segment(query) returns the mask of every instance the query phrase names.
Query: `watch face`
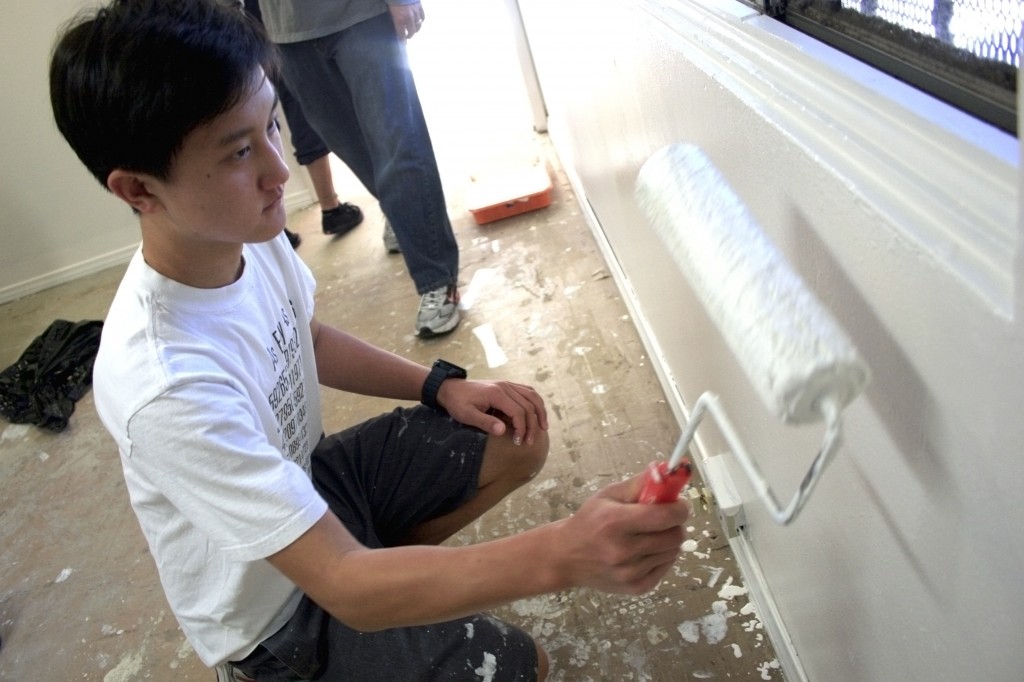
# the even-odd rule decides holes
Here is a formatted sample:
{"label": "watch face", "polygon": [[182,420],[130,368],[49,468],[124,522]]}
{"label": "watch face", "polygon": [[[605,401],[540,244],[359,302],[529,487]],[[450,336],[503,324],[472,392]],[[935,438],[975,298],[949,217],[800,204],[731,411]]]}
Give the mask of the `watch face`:
{"label": "watch face", "polygon": [[443,370],[447,377],[456,378],[465,378],[467,374],[466,370],[458,366],[444,360],[437,360],[434,365]]}

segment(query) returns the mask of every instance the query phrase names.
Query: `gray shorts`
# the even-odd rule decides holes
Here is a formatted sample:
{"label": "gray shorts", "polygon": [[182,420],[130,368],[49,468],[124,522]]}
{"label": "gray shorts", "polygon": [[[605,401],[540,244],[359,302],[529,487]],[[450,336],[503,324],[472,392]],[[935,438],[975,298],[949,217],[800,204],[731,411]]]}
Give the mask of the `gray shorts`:
{"label": "gray shorts", "polygon": [[[413,527],[454,510],[475,495],[487,435],[483,431],[459,424],[442,412],[419,406],[383,415],[321,440],[312,455],[313,482],[332,510],[360,542],[372,549],[397,545]],[[484,614],[427,626],[400,628],[371,633],[356,632],[328,615],[309,599],[304,597],[293,618],[278,632],[263,642],[250,656],[232,665],[259,682],[281,682],[297,680],[323,680],[327,682],[416,682],[488,679],[494,682],[535,682],[538,662],[533,639],[522,630]]]}

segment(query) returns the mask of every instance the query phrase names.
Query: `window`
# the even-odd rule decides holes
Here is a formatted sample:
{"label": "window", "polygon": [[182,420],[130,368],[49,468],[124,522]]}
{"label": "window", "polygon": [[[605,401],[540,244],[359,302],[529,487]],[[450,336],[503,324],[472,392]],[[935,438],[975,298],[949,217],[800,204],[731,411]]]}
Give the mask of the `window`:
{"label": "window", "polygon": [[1008,132],[1016,134],[1016,91],[1021,49],[1021,27],[1024,20],[1024,3],[1020,0],[765,0],[764,11],[778,19]]}

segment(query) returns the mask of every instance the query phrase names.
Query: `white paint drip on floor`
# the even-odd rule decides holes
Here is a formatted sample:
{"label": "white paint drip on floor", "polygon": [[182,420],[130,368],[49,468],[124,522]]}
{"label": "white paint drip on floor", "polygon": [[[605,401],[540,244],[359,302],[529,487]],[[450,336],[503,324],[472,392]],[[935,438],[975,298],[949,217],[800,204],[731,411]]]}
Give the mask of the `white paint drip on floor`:
{"label": "white paint drip on floor", "polygon": [[542,330],[541,325],[543,320],[542,315],[538,312],[532,312],[526,328],[526,336],[531,338],[537,336],[543,336],[547,335],[547,328]]}
{"label": "white paint drip on floor", "polygon": [[727,619],[737,614],[729,610],[725,601],[715,601],[712,605],[712,613],[695,620],[684,621],[677,627],[684,640],[693,644],[698,643],[702,634],[709,644],[717,644],[725,638],[728,628]]}
{"label": "white paint drip on floor", "polygon": [[171,662],[169,667],[172,669],[177,669],[181,664],[181,663],[190,658],[193,654],[193,649],[187,640],[183,640],[175,653],[175,657]]}
{"label": "white paint drip on floor", "polygon": [[492,327],[488,322],[473,329],[473,334],[477,337],[484,349],[487,363],[490,368],[500,367],[508,362],[508,357],[499,345]]}
{"label": "white paint drip on floor", "polygon": [[525,620],[537,621],[546,620],[554,620],[564,616],[570,607],[569,603],[560,603],[546,596],[542,596],[515,601],[511,605],[512,610]]}
{"label": "white paint drip on floor", "polygon": [[761,674],[761,680],[772,680],[773,678],[771,671],[780,669],[780,664],[777,659],[773,659],[758,666],[758,669]]}
{"label": "white paint drip on floor", "polygon": [[691,538],[684,541],[681,548],[684,552],[688,552],[701,559],[707,559],[711,556],[707,553],[697,551],[699,545],[697,541]]}
{"label": "white paint drip on floor", "polygon": [[470,310],[488,284],[495,278],[497,271],[492,268],[481,268],[475,271],[468,286],[461,294],[459,304],[459,308],[463,310]]}
{"label": "white paint drip on floor", "polygon": [[646,672],[645,668],[647,661],[647,654],[644,648],[639,641],[633,641],[627,646],[625,658],[626,663],[635,673],[638,682],[646,682],[651,680],[650,674]]}
{"label": "white paint drip on floor", "polygon": [[[724,567],[719,567],[703,566],[711,573],[707,586],[710,588],[714,587],[717,583],[718,580],[724,571]],[[718,595],[721,597],[721,594]],[[729,580],[731,581],[731,577]]]}
{"label": "white paint drip on floor", "polygon": [[54,581],[56,583],[61,583],[67,580],[73,572],[73,568],[64,568],[58,576]]}
{"label": "white paint drip on floor", "polygon": [[718,595],[721,599],[730,600],[737,596],[742,596],[747,594],[748,590],[745,586],[732,585],[733,578],[730,576],[720,590],[719,589]]}
{"label": "white paint drip on floor", "polygon": [[[763,630],[763,624],[760,620],[757,614],[756,609],[752,602],[749,602],[740,609],[740,615],[747,616],[751,616],[748,620],[743,623],[742,627],[745,632],[751,633],[757,630]],[[764,639],[763,635],[759,633],[755,635],[756,647],[760,647]]]}
{"label": "white paint drip on floor", "polygon": [[104,682],[129,682],[135,679],[142,667],[142,655],[140,651],[127,655],[119,662],[117,666],[108,672],[103,678]]}
{"label": "white paint drip on floor", "polygon": [[21,440],[28,434],[30,425],[26,424],[11,424],[5,428],[0,436],[0,442],[8,441]]}
{"label": "white paint drip on floor", "polygon": [[668,638],[668,633],[664,628],[652,624],[648,629],[646,633],[647,639],[652,645],[657,645]]}
{"label": "white paint drip on floor", "polygon": [[529,496],[531,497],[535,497],[546,492],[554,489],[558,487],[558,480],[554,478],[551,478],[531,484]]}

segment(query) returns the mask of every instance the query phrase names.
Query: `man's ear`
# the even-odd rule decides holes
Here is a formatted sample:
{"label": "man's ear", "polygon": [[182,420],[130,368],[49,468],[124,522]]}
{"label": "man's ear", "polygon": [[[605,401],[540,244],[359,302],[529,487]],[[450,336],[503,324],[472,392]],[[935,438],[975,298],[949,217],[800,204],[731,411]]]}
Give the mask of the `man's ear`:
{"label": "man's ear", "polygon": [[159,206],[160,202],[156,195],[151,193],[148,184],[149,177],[136,173],[115,168],[109,175],[107,179],[107,187],[113,194],[125,202],[139,213],[151,213]]}

